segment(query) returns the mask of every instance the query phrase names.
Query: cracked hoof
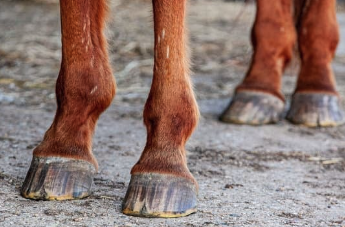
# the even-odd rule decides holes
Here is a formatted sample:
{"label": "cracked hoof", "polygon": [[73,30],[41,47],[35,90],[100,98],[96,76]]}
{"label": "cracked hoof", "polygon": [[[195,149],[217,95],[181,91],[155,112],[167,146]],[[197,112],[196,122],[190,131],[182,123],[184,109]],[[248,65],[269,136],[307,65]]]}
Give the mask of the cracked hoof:
{"label": "cracked hoof", "polygon": [[288,111],[287,118],[292,123],[304,125],[310,127],[320,127],[335,126],[340,125],[344,123],[344,114],[341,108],[340,109],[339,99],[337,96],[333,95],[317,93],[295,93],[292,98],[290,110]]}
{"label": "cracked hoof", "polygon": [[273,123],[275,123],[282,119],[282,115],[284,111],[284,102],[278,98],[270,94],[261,92],[247,91],[241,91],[236,93],[228,108],[224,111],[220,118],[221,121],[229,123],[241,124],[258,125]]}
{"label": "cracked hoof", "polygon": [[122,207],[123,213],[127,215],[145,217],[160,217],[164,218],[177,217],[183,217],[196,212],[197,196],[197,188],[194,183],[187,179],[171,175],[146,173],[136,174],[132,175]]}
{"label": "cracked hoof", "polygon": [[90,195],[93,176],[96,171],[93,165],[85,161],[65,158],[57,157],[33,157],[31,165],[21,189],[21,195],[26,198],[37,200],[61,200],[80,199]]}

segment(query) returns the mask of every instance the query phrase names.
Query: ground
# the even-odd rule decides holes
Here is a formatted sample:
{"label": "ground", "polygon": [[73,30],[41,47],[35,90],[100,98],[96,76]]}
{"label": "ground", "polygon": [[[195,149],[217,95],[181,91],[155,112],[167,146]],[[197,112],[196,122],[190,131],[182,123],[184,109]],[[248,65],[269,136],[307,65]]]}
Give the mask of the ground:
{"label": "ground", "polygon": [[[22,198],[18,193],[30,164],[33,149],[39,142],[52,121],[56,107],[55,102],[54,86],[60,63],[60,43],[59,6],[54,2],[7,0],[1,2],[0,13],[0,214],[0,226],[263,226],[267,227],[286,226],[345,226],[345,127],[312,129],[290,124],[284,121],[277,124],[257,127],[223,124],[216,119],[228,103],[235,87],[241,80],[247,69],[252,51],[249,40],[249,33],[255,10],[255,6],[225,1],[190,0],[188,19],[193,55],[193,80],[202,117],[198,127],[187,145],[189,167],[199,183],[200,188],[198,212],[185,218],[173,219],[149,219],[125,216],[121,212],[121,205],[130,177],[129,171],[138,159],[145,143],[146,132],[142,122],[142,109],[149,90],[152,74],[153,40],[150,1],[138,0],[111,0],[112,13],[107,31],[110,44],[110,54],[118,84],[117,95],[110,108],[101,116],[95,136],[93,149],[100,166],[99,172],[95,178],[92,195],[84,200],[59,202],[49,201],[33,201]],[[345,39],[340,45],[333,65],[341,96],[345,97]],[[294,60],[283,79],[283,91],[288,100],[294,87],[298,70],[298,61]],[[340,9],[338,15],[343,34],[345,34],[345,14]]]}

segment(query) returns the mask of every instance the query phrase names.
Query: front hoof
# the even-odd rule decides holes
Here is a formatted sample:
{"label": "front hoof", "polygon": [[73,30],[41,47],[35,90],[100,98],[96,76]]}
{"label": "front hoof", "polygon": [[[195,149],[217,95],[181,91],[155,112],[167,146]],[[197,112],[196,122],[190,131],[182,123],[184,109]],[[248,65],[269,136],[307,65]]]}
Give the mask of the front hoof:
{"label": "front hoof", "polygon": [[337,126],[343,124],[345,120],[344,118],[344,114],[341,108],[340,109],[339,99],[337,96],[333,95],[317,93],[295,93],[292,98],[290,110],[288,111],[287,118],[292,123],[304,125],[310,127],[318,127]]}
{"label": "front hoof", "polygon": [[270,94],[261,92],[247,91],[241,91],[236,93],[228,108],[224,111],[220,118],[221,121],[228,123],[258,125],[273,123],[275,123],[281,120],[284,109],[284,102],[280,99]]}
{"label": "front hoof", "polygon": [[123,213],[127,215],[145,217],[160,217],[164,218],[181,217],[186,216],[195,212],[196,212],[197,198],[197,186],[190,180],[172,175],[151,173],[133,174],[122,206]]}
{"label": "front hoof", "polygon": [[57,157],[33,157],[31,165],[21,189],[21,195],[26,198],[37,200],[61,200],[80,199],[90,195],[93,176],[96,171],[94,166],[90,163],[85,161],[65,158]]}

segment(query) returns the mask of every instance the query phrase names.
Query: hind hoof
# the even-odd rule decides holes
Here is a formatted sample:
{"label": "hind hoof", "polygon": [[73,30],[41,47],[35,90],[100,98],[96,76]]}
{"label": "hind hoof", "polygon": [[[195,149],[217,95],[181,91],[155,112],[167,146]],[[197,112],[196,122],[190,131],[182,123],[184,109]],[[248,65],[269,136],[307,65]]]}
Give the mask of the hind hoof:
{"label": "hind hoof", "polygon": [[342,124],[345,122],[344,115],[339,103],[339,99],[337,96],[333,95],[317,93],[295,93],[292,98],[290,110],[288,111],[287,118],[291,123],[303,125],[310,127],[322,127],[337,126]]}
{"label": "hind hoof", "polygon": [[247,91],[241,91],[236,93],[228,108],[224,111],[220,118],[221,121],[228,123],[258,125],[273,123],[275,123],[282,119],[282,115],[284,111],[284,102],[278,98],[270,94],[261,92]]}

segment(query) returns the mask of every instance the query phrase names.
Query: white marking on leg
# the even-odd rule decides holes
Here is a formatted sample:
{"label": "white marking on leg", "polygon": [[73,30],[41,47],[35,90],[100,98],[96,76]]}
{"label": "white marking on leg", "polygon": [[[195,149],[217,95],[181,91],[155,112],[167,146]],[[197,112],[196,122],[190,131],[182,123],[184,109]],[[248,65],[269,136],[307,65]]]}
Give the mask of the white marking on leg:
{"label": "white marking on leg", "polygon": [[91,95],[96,92],[96,91],[98,88],[98,86],[95,86],[91,91],[90,93]]}
{"label": "white marking on leg", "polygon": [[163,29],[162,32],[162,39],[164,39],[165,35],[165,29]]}
{"label": "white marking on leg", "polygon": [[169,56],[169,46],[167,46],[167,53],[166,57],[168,60]]}
{"label": "white marking on leg", "polygon": [[160,36],[158,36],[158,44],[160,44]]}
{"label": "white marking on leg", "polygon": [[86,46],[86,50],[87,52],[90,45],[90,39],[89,35],[87,41]]}
{"label": "white marking on leg", "polygon": [[90,64],[92,68],[94,65],[94,56],[92,54]]}

